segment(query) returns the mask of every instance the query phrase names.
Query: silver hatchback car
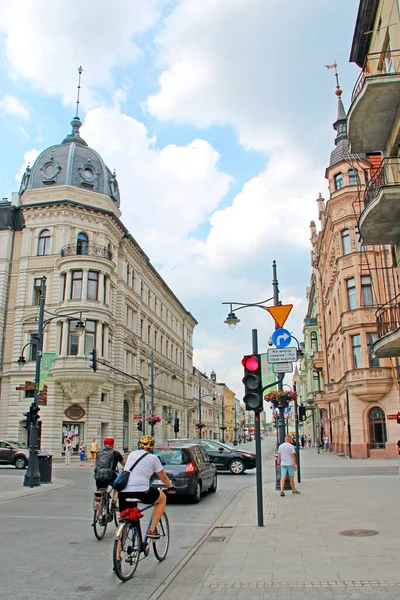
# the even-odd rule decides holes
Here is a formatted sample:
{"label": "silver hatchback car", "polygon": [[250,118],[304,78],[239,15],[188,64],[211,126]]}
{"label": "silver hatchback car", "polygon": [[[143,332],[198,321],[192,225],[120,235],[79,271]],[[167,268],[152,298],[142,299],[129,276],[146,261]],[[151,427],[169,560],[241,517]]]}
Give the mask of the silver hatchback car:
{"label": "silver hatchback car", "polygon": [[18,442],[12,441],[0,441],[0,465],[11,465],[18,469],[25,469],[27,465],[28,461],[29,452],[27,448],[22,444]]}

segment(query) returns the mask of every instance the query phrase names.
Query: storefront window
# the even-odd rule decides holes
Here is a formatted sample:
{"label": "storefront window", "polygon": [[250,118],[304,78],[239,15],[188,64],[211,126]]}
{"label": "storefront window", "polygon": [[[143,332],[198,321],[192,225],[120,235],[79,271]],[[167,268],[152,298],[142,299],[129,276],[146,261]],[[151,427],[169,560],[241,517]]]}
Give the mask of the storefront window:
{"label": "storefront window", "polygon": [[370,410],[369,416],[370,447],[374,449],[384,448],[387,441],[386,429],[385,414],[383,410],[379,407],[375,407]]}
{"label": "storefront window", "polygon": [[62,448],[62,453],[66,452],[65,451],[65,446],[68,439],[70,439],[72,444],[73,449],[73,453],[78,453],[79,445],[79,441],[84,439],[83,430],[85,424],[81,423],[63,422],[62,433],[62,438],[61,442]]}

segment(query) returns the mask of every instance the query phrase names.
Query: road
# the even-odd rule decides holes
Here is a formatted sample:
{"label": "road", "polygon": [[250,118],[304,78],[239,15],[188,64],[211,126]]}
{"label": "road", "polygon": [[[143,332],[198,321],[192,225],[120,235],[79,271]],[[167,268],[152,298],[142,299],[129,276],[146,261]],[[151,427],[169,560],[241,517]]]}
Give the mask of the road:
{"label": "road", "polygon": [[[177,500],[167,506],[171,525],[171,543],[168,559],[159,564],[152,554],[141,563],[133,580],[124,584],[119,582],[112,571],[113,528],[108,529],[105,539],[99,542],[94,538],[91,526],[93,484],[91,467],[54,465],[54,477],[69,480],[69,485],[62,489],[20,498],[10,501],[0,501],[0,533],[3,551],[0,563],[1,600],[74,600],[81,598],[88,600],[131,600],[133,593],[142,600],[146,600],[210,528],[240,490],[255,486],[255,470],[239,476],[221,473],[218,477],[218,490],[216,494],[205,494],[198,506]],[[323,453],[318,457],[315,449],[301,450],[303,484],[315,477],[366,477],[379,474],[398,475],[397,461],[352,461]],[[264,471],[264,484],[274,481],[273,456],[274,441],[272,437],[263,441]],[[23,474],[12,468],[0,468],[0,478],[20,478],[22,487]],[[253,445],[248,443],[241,447],[252,451]]]}

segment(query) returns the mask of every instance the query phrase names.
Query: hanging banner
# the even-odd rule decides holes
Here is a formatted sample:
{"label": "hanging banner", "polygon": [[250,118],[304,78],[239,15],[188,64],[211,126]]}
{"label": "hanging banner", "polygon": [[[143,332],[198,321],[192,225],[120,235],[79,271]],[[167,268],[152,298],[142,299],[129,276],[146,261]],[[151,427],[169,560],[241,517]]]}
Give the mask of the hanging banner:
{"label": "hanging banner", "polygon": [[[264,387],[272,382],[276,381],[276,376],[273,370],[272,366],[268,361],[268,354],[261,354],[262,372],[262,386]],[[269,392],[276,389],[276,385],[266,390]]]}
{"label": "hanging banner", "polygon": [[57,353],[42,353],[41,365],[39,385],[39,391],[42,391],[49,374],[50,369],[53,363]]}

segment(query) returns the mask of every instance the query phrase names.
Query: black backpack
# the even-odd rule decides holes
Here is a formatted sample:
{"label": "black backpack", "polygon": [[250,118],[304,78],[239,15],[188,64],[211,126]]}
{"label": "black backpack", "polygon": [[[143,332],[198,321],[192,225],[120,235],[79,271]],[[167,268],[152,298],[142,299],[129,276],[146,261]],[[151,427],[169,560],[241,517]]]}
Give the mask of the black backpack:
{"label": "black backpack", "polygon": [[98,452],[96,458],[96,462],[94,471],[95,479],[99,481],[108,481],[113,480],[115,476],[114,455],[114,451],[107,449],[103,449]]}

